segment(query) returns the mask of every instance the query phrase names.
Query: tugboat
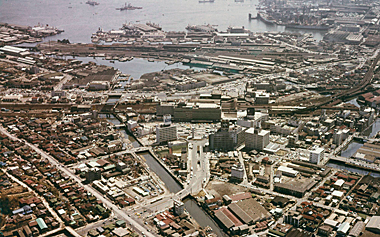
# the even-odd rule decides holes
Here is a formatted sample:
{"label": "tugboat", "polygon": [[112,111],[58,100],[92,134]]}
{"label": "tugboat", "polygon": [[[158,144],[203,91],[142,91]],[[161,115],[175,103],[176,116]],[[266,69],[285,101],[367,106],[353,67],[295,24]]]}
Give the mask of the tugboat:
{"label": "tugboat", "polygon": [[86,2],[86,4],[88,4],[92,6],[99,5],[99,3],[98,2],[89,0],[89,1]]}
{"label": "tugboat", "polygon": [[116,8],[116,10],[121,10],[119,11],[127,10],[131,10],[142,9],[142,7],[138,7],[132,6],[129,2],[127,6],[127,3],[124,4],[126,5],[120,8]]}

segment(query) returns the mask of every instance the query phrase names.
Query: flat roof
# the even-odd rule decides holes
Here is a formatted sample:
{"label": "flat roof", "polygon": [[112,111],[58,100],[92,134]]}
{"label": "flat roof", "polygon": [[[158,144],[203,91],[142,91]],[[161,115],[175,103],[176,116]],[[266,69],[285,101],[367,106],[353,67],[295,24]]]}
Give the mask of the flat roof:
{"label": "flat roof", "polygon": [[379,230],[380,228],[380,216],[373,216],[368,223],[367,222],[366,228],[377,229]]}

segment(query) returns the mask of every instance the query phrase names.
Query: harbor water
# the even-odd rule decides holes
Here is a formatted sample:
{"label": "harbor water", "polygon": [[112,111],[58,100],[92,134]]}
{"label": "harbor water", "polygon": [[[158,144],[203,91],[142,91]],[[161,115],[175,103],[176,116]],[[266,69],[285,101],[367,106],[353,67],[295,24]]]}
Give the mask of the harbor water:
{"label": "harbor water", "polygon": [[[188,198],[184,200],[184,204],[186,209],[189,213],[197,222],[200,226],[205,227],[209,226],[214,230],[212,231],[218,235],[216,236],[226,236],[223,231],[219,227],[197,204],[193,199]],[[142,155],[146,161],[146,163],[153,172],[156,173],[165,184],[169,191],[173,193],[176,193],[182,190],[182,188],[159,163],[157,160],[148,153],[143,153]],[[121,123],[118,119],[111,115],[107,120],[109,122],[115,125],[119,125]],[[141,145],[136,141],[134,141],[133,144],[134,147],[138,147]],[[100,117],[106,117],[103,113]],[[130,135],[128,139],[131,139]]]}
{"label": "harbor water", "polygon": [[[230,26],[242,26],[254,32],[277,31],[285,31],[285,26],[268,25],[259,20],[248,20],[249,13],[256,17],[258,0],[246,0],[243,2],[236,2],[233,0],[217,0],[212,3],[201,3],[197,0],[146,0],[142,1],[134,0],[128,1],[134,6],[144,7],[140,10],[119,11],[115,9],[125,5],[125,0],[111,0],[113,1],[97,0],[100,5],[92,6],[85,4],[85,0],[81,1],[77,0],[41,0],[37,1],[27,0],[0,0],[0,22],[6,22],[11,24],[26,25],[49,24],[65,31],[61,34],[47,38],[47,40],[68,39],[72,42],[77,43],[89,43],[91,39],[91,34],[96,32],[100,28],[107,31],[114,29],[119,29],[125,23],[138,23],[153,22],[161,25],[164,31],[185,31],[186,25],[206,24],[217,25],[218,31],[224,31]],[[315,39],[320,40],[325,32],[298,30],[296,32],[313,34]]]}
{"label": "harbor water", "polygon": [[[134,58],[133,60],[125,62],[114,61],[114,63],[111,62],[102,58],[82,57],[75,57],[75,59],[79,60],[85,63],[92,62],[102,65],[114,67],[121,71],[122,73],[130,75],[134,79],[139,79],[143,74],[147,73],[158,72],[164,70],[177,69],[175,68],[182,69],[186,69],[193,68],[180,63],[176,63],[171,65],[167,65],[164,61],[158,61],[150,62],[146,59],[138,58]],[[195,70],[201,70],[201,68],[194,67]],[[74,57],[65,57],[70,59]]]}

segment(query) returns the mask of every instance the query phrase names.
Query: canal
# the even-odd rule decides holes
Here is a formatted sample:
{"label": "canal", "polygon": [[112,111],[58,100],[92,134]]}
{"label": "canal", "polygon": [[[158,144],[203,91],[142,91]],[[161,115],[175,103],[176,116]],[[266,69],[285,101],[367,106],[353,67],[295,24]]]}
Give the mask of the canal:
{"label": "canal", "polygon": [[[108,122],[113,124],[116,125],[120,125],[120,121],[111,114],[108,115],[104,114],[99,114],[99,117],[102,118],[106,118]],[[124,137],[130,141],[133,147],[138,148],[136,147],[140,147],[140,145],[134,138],[134,137],[128,135],[128,134],[125,129],[121,129],[119,130],[123,133]]]}
{"label": "canal", "polygon": [[[360,174],[365,175],[370,173],[372,177],[380,177],[380,173],[372,172],[353,167],[349,167],[337,162],[329,161],[326,165],[330,167],[357,173]],[[345,149],[341,152],[341,156],[349,158],[353,156],[359,148],[363,146],[363,144],[358,142],[353,141],[348,145],[346,149]],[[378,119],[364,132],[364,136],[372,137],[376,135],[380,130],[380,119]],[[352,99],[354,100],[351,100],[352,104],[357,104],[356,99]]]}
{"label": "canal", "polygon": [[[218,225],[212,220],[210,216],[205,213],[197,204],[194,199],[188,198],[184,200],[184,204],[186,209],[192,217],[196,220],[198,224],[204,228],[208,226],[212,228],[213,232],[219,236],[226,236],[222,229],[220,229]],[[159,163],[157,160],[148,153],[142,153],[142,155],[146,161],[146,163],[153,172],[156,173],[165,184],[169,191],[173,193],[176,193],[182,190],[182,188],[169,174]],[[108,122],[109,122],[115,125],[119,125],[120,121],[112,115],[108,117],[101,113],[100,117],[106,118]],[[127,131],[123,130],[124,135],[130,140],[131,140],[134,147],[140,147],[140,145],[135,139],[130,136],[128,136]]]}

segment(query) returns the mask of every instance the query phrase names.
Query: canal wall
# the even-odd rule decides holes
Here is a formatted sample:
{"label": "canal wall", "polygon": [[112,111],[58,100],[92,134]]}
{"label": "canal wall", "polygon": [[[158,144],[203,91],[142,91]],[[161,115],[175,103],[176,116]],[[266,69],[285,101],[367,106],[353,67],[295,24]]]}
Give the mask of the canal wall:
{"label": "canal wall", "polygon": [[[206,208],[193,197],[189,196],[184,199],[183,200],[186,209],[189,213],[198,223],[200,225],[204,227],[209,226],[212,228],[213,232],[217,234],[217,236],[223,237],[227,237],[228,236],[225,231],[228,231],[222,228],[223,225],[221,225],[217,222],[215,217],[212,211],[209,212]],[[192,206],[196,204],[196,207]],[[194,218],[194,216],[196,217],[198,218]]]}
{"label": "canal wall", "polygon": [[148,151],[144,151],[140,153],[148,152],[158,163],[159,163],[172,178],[179,184],[182,189],[184,188],[184,187],[182,183],[177,176],[173,174],[173,173],[156,155],[150,148]]}
{"label": "canal wall", "polygon": [[135,140],[136,140],[139,145],[140,146],[144,147],[144,144],[132,133],[128,130],[126,123],[126,121],[124,121],[122,117],[115,113],[113,113],[113,116],[117,119],[118,119],[120,123],[125,125],[125,129],[124,127],[125,132]]}
{"label": "canal wall", "polygon": [[[181,187],[183,189],[184,187],[182,183],[176,175],[174,175],[172,171],[161,161],[151,149],[150,149],[147,151],[136,152],[136,154],[139,153],[143,153],[147,152],[163,167],[167,172]],[[125,130],[129,136],[133,137],[139,144],[141,147],[145,147],[143,143],[132,133],[126,128],[125,129]],[[125,123],[121,117],[116,114],[114,114],[114,117],[118,119],[122,124],[126,124]]]}

